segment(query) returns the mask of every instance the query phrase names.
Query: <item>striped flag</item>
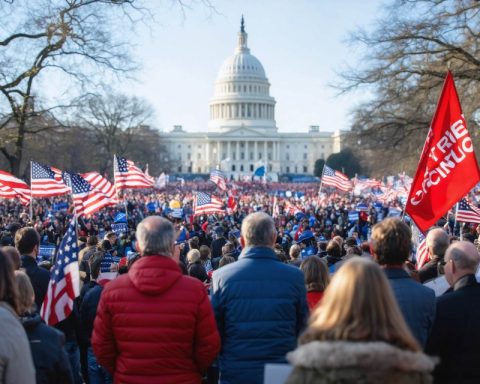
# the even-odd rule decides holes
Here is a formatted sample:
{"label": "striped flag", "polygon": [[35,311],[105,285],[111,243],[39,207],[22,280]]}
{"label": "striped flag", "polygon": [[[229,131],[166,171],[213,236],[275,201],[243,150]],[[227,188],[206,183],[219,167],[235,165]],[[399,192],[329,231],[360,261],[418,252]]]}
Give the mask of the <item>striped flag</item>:
{"label": "striped flag", "polygon": [[25,205],[29,204],[31,195],[30,187],[23,181],[17,178],[11,174],[4,171],[0,171],[0,198],[11,199],[18,198],[21,202],[21,203]]}
{"label": "striped flag", "polygon": [[333,186],[343,191],[347,192],[352,189],[352,185],[347,176],[344,174],[329,167],[325,165],[324,167],[321,181],[323,185]]}
{"label": "striped flag", "polygon": [[223,202],[219,199],[206,193],[202,192],[196,192],[194,196],[193,209],[194,215],[206,214],[219,213],[225,213],[225,210],[223,208]]}
{"label": "striped flag", "polygon": [[430,257],[426,243],[426,239],[427,238],[422,235],[419,237],[423,238],[418,245],[416,252],[416,268],[417,270],[421,269],[424,265],[430,261]]}
{"label": "striped flag", "polygon": [[64,236],[59,248],[56,261],[51,270],[51,277],[49,283],[47,292],[41,308],[41,316],[48,325],[54,325],[68,317],[72,311],[74,303],[74,299],[79,296],[80,290],[80,283],[78,259],[77,237],[75,229],[75,220],[72,220],[66,233]]}
{"label": "striped flag", "polygon": [[104,194],[112,199],[116,199],[116,193],[115,186],[104,177],[97,172],[89,172],[80,175],[94,188],[101,191]]}
{"label": "striped flag", "polygon": [[456,212],[456,220],[460,222],[475,223],[480,223],[480,209],[476,207],[469,204],[465,198],[462,198],[458,204]]}
{"label": "striped flag", "polygon": [[117,199],[106,194],[99,189],[95,188],[79,174],[64,172],[64,178],[67,185],[71,186],[72,190],[72,197],[76,215],[79,216],[89,216],[94,213],[107,206],[115,205],[118,203]]}
{"label": "striped flag", "polygon": [[227,189],[226,180],[225,176],[220,170],[216,169],[215,169],[211,171],[210,176],[210,181],[211,181],[217,185],[221,190],[226,191]]}
{"label": "striped flag", "polygon": [[148,188],[154,188],[154,181],[152,177],[145,174],[141,169],[136,166],[133,161],[127,159],[122,157],[117,157],[115,154],[114,159],[114,169],[115,187],[118,189]]}
{"label": "striped flag", "polygon": [[67,194],[70,194],[70,188],[65,184],[60,170],[52,167],[32,161],[31,164],[31,191],[32,197],[48,197]]}

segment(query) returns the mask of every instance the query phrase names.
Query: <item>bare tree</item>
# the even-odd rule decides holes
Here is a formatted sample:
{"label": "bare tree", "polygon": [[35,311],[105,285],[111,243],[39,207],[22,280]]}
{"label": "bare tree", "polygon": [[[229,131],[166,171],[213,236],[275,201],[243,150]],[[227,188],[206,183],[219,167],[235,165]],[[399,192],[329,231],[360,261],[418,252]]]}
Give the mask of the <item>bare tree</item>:
{"label": "bare tree", "polygon": [[[136,97],[131,97],[121,94],[116,94],[108,92],[108,95],[93,95],[88,98],[82,106],[78,109],[77,118],[78,125],[82,126],[90,131],[95,144],[95,154],[100,156],[100,171],[103,173],[110,168],[114,154],[122,156],[126,155],[133,146],[138,143],[140,137],[144,136],[147,133],[141,128],[147,125],[153,114],[153,108],[145,101]],[[158,134],[157,137],[153,139],[153,143],[159,144]]]}
{"label": "bare tree", "polygon": [[480,36],[480,2],[471,0],[394,0],[385,10],[375,29],[371,33],[360,29],[352,34],[352,42],[362,47],[364,54],[361,64],[356,63],[340,74],[342,80],[336,85],[343,93],[365,88],[373,96],[356,108],[350,138],[352,145],[360,145],[371,158],[376,158],[375,162],[370,162],[371,169],[377,172],[414,170],[433,114],[447,68],[451,68],[454,75],[465,115],[470,124],[474,124],[472,117],[480,104],[480,47],[478,43]]}
{"label": "bare tree", "polygon": [[143,10],[139,8],[137,0],[37,0],[33,2],[22,0],[0,3],[0,13],[3,25],[0,31],[0,95],[4,97],[0,102],[0,152],[7,160],[11,171],[16,175],[20,174],[26,138],[57,126],[58,121],[54,124],[37,124],[48,119],[57,109],[72,106],[71,99],[62,94],[62,102],[48,105],[47,98],[41,98],[47,92],[51,92],[49,80],[54,78],[67,79],[83,90],[102,81],[107,73],[127,74],[138,67],[129,56],[129,45],[124,39],[125,34],[115,33],[119,30],[118,24],[129,23],[122,28],[131,28],[143,15]]}

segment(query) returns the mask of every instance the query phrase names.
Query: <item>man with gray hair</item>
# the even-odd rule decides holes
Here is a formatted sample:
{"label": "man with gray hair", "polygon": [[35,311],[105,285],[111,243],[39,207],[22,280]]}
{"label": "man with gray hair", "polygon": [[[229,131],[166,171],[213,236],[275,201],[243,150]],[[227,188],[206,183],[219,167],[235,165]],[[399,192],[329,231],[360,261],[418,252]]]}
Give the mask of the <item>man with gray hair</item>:
{"label": "man with gray hair", "polygon": [[298,269],[282,263],[278,259],[274,250],[277,235],[274,223],[270,216],[262,212],[258,212],[249,215],[243,220],[240,240],[243,250],[237,262],[224,266],[213,274],[213,291],[212,302],[222,342],[222,348],[219,360],[220,368],[220,383],[225,384],[247,383],[252,384],[263,383],[264,367],[266,363],[283,363],[287,352],[295,348],[300,331],[304,328],[308,314],[303,273]]}
{"label": "man with gray hair", "polygon": [[137,245],[141,258],[133,264],[128,273],[107,284],[102,293],[95,320],[92,341],[92,345],[98,364],[113,374],[115,383],[200,383],[202,375],[213,361],[220,349],[220,340],[216,326],[212,308],[204,286],[199,280],[183,275],[176,260],[175,243],[176,234],[173,225],[166,219],[156,216],[150,216],[142,221],[137,228]]}
{"label": "man with gray hair", "polygon": [[480,383],[480,375],[480,329],[478,325],[480,317],[480,285],[477,281],[475,276],[480,260],[479,252],[471,242],[461,241],[452,244],[446,251],[444,269],[446,279],[451,287],[447,293],[437,299],[437,312],[432,331],[427,344],[426,353],[440,357],[440,362],[434,372],[435,383]]}
{"label": "man with gray hair", "polygon": [[443,262],[445,253],[450,243],[450,237],[443,229],[439,228],[435,228],[428,232],[426,239],[426,247],[430,257],[430,259],[418,272],[419,279],[421,283],[423,283],[438,277],[438,266]]}

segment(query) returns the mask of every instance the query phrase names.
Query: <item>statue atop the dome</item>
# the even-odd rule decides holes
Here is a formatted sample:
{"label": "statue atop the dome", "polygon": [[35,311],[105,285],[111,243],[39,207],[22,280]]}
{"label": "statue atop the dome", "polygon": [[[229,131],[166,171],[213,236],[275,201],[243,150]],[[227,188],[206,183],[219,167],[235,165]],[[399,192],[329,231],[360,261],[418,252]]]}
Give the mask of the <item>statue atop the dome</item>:
{"label": "statue atop the dome", "polygon": [[241,33],[245,33],[244,22],[244,17],[242,13],[241,22],[241,27],[240,31]]}

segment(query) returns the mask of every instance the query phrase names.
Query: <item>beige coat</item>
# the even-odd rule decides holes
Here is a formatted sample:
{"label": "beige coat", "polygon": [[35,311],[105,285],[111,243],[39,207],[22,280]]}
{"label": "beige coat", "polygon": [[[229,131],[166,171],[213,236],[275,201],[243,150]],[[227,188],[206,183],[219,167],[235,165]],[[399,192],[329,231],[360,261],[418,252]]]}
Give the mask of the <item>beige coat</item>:
{"label": "beige coat", "polygon": [[299,347],[287,355],[287,360],[293,365],[294,369],[285,384],[333,383],[380,384],[424,384],[433,382],[431,374],[437,361],[421,352],[416,353],[404,350],[383,342],[354,342],[340,341],[334,342],[314,341]]}
{"label": "beige coat", "polygon": [[0,302],[0,384],[34,384],[36,381],[35,371],[29,344],[25,331],[12,308],[6,302]]}

